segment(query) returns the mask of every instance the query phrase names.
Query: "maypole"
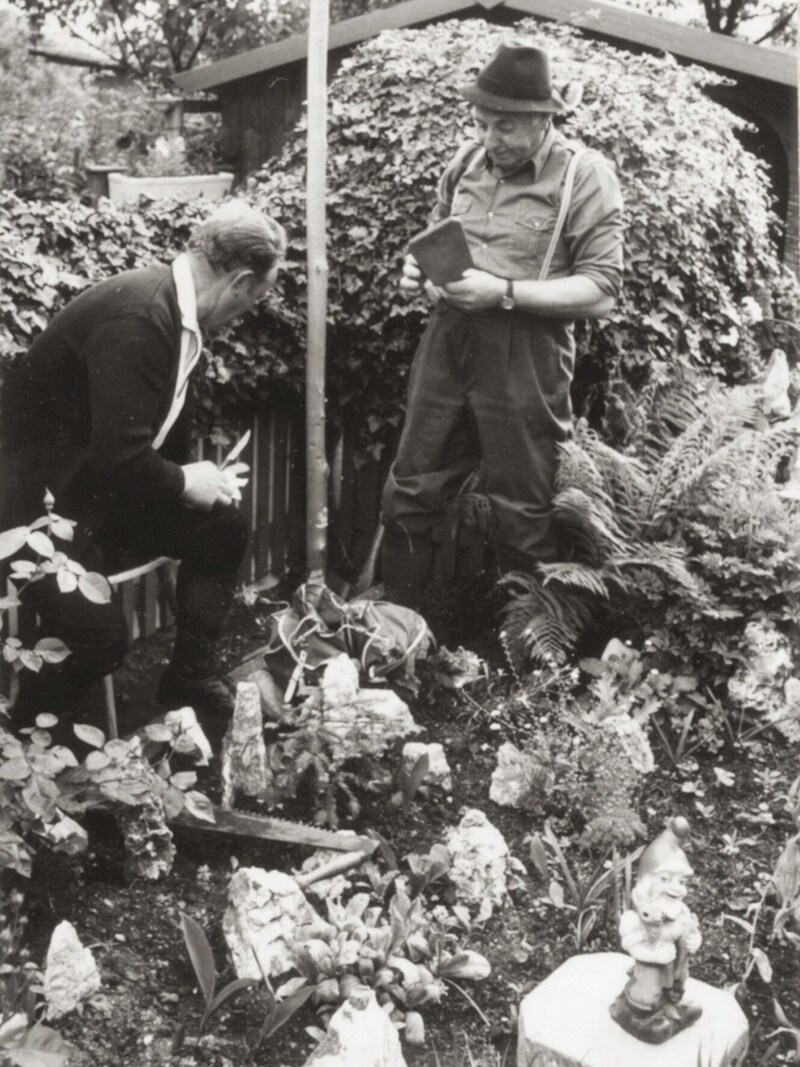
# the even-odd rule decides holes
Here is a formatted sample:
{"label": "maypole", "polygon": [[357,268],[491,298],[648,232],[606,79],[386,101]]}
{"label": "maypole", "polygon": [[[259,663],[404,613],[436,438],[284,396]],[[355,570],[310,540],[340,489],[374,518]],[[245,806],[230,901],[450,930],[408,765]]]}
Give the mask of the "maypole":
{"label": "maypole", "polygon": [[325,445],[325,376],[328,266],[326,232],[327,94],[327,71],[329,0],[309,0],[309,22],[307,76],[307,201],[306,219],[307,235],[308,306],[306,384],[307,523],[306,528],[306,566],[308,577],[323,579],[325,575],[328,520],[328,470]]}

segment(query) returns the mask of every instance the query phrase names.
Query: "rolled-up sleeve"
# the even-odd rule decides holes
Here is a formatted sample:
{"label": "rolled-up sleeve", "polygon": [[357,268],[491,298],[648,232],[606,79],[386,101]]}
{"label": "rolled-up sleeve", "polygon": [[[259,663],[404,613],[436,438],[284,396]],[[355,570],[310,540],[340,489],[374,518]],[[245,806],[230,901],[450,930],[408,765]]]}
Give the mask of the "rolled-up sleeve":
{"label": "rolled-up sleeve", "polygon": [[591,278],[605,294],[616,297],[621,289],[623,269],[623,201],[617,177],[611,165],[600,154],[587,150],[578,163],[570,209],[567,215],[565,237],[570,253],[573,274]]}

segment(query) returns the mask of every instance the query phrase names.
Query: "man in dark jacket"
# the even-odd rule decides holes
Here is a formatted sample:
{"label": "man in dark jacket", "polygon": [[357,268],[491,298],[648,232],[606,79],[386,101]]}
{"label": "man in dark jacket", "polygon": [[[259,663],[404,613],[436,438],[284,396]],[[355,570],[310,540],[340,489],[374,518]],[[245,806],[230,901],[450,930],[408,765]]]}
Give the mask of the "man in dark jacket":
{"label": "man in dark jacket", "polygon": [[[77,521],[73,544],[59,547],[93,570],[102,570],[102,547],[132,549],[145,558],[162,555],[178,558],[176,641],[170,665],[161,678],[157,698],[166,706],[192,705],[224,715],[233,707],[230,692],[217,673],[216,644],[232,599],[235,576],[247,544],[247,523],[232,503],[237,491],[233,477],[209,461],[187,463],[190,427],[184,406],[189,380],[202,352],[202,332],[215,330],[246,313],[273,288],[286,244],[282,227],[240,201],[231,201],[214,212],[191,236],[187,250],[171,263],[130,271],[97,284],[66,305],[11,370],[4,383],[2,423],[4,509],[0,529],[29,522],[42,514],[45,490],[54,494],[57,513]],[[23,599],[37,611],[45,634],[62,639],[72,654],[57,668],[44,668],[54,676],[23,688],[17,714],[37,712],[43,696],[79,688],[117,669],[124,657],[129,637],[119,603],[94,604],[77,592],[61,593],[53,576],[27,586]]]}

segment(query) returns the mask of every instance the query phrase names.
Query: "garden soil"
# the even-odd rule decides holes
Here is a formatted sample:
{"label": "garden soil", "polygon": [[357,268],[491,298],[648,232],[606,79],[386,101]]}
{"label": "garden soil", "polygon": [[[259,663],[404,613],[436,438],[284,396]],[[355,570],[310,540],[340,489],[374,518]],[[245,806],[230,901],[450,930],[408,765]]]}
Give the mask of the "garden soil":
{"label": "garden soil", "polygon": [[[122,841],[112,819],[96,816],[89,820],[90,850],[80,858],[42,854],[27,889],[33,959],[43,960],[50,932],[61,919],[69,919],[94,952],[102,978],[102,994],[58,1026],[75,1050],[70,1067],[223,1067],[246,1064],[294,1067],[305,1062],[316,1041],[306,1030],[319,1024],[312,1006],[308,1004],[252,1058],[249,1053],[264,1018],[264,1003],[257,990],[247,991],[220,1014],[204,1036],[196,1038],[203,1003],[181,937],[180,912],[193,916],[208,934],[223,981],[232,977],[221,931],[228,879],[237,864],[290,871],[299,867],[309,850],[196,830],[179,831],[174,871],[160,883],[124,881]],[[408,813],[367,795],[354,829],[378,829],[401,857],[410,852],[426,853],[471,806],[484,810],[525,868],[513,874],[507,908],[470,931],[465,943],[491,960],[491,978],[450,988],[438,1005],[425,1007],[427,1045],[404,1050],[409,1067],[515,1064],[515,1014],[524,995],[576,951],[574,912],[555,905],[529,857],[526,836],[543,828],[527,813],[495,806],[487,795],[499,740],[471,698],[453,691],[425,688],[412,709],[426,740],[442,742],[453,772],[453,795],[417,795]],[[777,742],[723,757],[734,785],[722,785],[709,762],[686,774],[658,770],[647,779],[640,814],[654,837],[670,814],[687,814],[693,826],[691,858],[697,871],[689,902],[699,917],[705,940],[692,974],[718,987],[737,983],[748,960],[748,935],[734,920],[743,919],[793,828],[778,796],[798,773],[798,753]],[[791,1019],[800,1020],[800,953],[766,938],[772,919],[767,914],[754,943],[767,951],[775,970],[769,985],[756,969],[738,992],[752,1029],[748,1066],[788,1063],[786,1043],[774,1049],[774,995]],[[158,711],[152,697],[171,642],[168,633],[137,642],[116,681],[122,731],[143,724]],[[231,627],[225,658],[230,666],[264,641],[267,619],[261,610],[238,605]],[[592,931],[587,951],[616,949],[615,919],[604,913]],[[82,719],[102,725],[102,697],[93,692],[82,710]],[[572,846],[566,850],[584,873],[592,867],[592,859]],[[766,797],[762,785],[765,771],[774,771],[775,789]],[[212,771],[198,785],[213,794],[217,786]],[[302,810],[279,813],[300,819]]]}

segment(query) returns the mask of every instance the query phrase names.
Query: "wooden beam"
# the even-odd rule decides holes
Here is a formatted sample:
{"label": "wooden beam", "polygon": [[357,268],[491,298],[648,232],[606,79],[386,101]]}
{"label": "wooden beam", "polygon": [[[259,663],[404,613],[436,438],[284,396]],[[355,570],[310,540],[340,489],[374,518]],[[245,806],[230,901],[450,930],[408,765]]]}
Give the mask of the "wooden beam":
{"label": "wooden beam", "polygon": [[792,53],[748,43],[725,35],[678,24],[665,19],[647,15],[614,4],[588,0],[514,0],[506,6],[528,15],[567,23],[581,30],[615,39],[623,45],[627,43],[674,54],[678,57],[735,73],[746,74],[779,83],[794,86],[797,80],[796,57]]}
{"label": "wooden beam", "polygon": [[346,834],[279,819],[239,812],[215,806],[214,813],[216,821],[212,823],[194,818],[184,812],[173,821],[172,825],[207,831],[272,840],[318,848],[332,849],[347,852],[358,852],[371,854],[378,845],[373,839],[353,834]]}
{"label": "wooden beam", "polygon": [[[434,0],[407,0],[402,3],[331,25],[329,48],[336,49],[356,44],[385,30],[415,26],[456,15],[476,14],[501,6],[513,13],[568,23],[587,32],[612,38],[624,47],[626,43],[672,53],[679,57],[733,73],[747,74],[784,85],[797,85],[796,56],[793,52],[755,45],[705,30],[685,26],[599,0]],[[284,67],[307,57],[308,35],[298,35],[174,76],[173,81],[184,91],[215,89],[232,81]]]}

